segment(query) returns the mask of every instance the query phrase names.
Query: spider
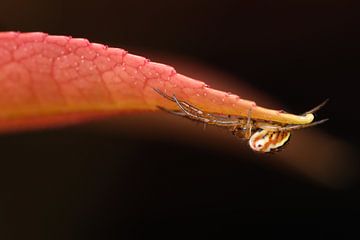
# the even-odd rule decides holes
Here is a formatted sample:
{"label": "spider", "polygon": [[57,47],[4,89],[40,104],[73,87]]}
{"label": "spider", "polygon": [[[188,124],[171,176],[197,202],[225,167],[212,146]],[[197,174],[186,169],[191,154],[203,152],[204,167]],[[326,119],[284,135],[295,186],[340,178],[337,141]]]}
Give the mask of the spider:
{"label": "spider", "polygon": [[[290,139],[291,131],[310,127],[321,124],[329,119],[325,119],[307,124],[287,124],[252,118],[252,108],[250,108],[246,117],[231,115],[225,116],[225,115],[210,113],[204,111],[184,101],[180,100],[174,95],[171,97],[158,89],[154,88],[156,92],[165,98],[177,104],[180,110],[171,110],[158,106],[158,108],[166,112],[210,125],[214,125],[219,127],[226,128],[234,134],[235,136],[248,141],[248,143],[251,149],[257,152],[266,153],[276,152],[283,149],[285,145]],[[328,99],[322,103],[309,111],[308,111],[301,115],[311,114],[317,111],[327,103]]]}

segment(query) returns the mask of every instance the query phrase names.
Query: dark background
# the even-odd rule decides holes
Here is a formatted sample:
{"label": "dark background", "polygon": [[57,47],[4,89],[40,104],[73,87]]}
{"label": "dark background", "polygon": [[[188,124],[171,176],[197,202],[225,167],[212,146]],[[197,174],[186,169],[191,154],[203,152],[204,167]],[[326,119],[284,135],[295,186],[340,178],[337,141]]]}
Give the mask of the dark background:
{"label": "dark background", "polygon": [[[92,130],[94,125],[86,124],[81,126],[5,135],[0,136],[0,225],[1,239],[136,239],[153,238],[179,239],[198,238],[240,239],[246,236],[260,237],[323,239],[333,236],[342,239],[354,239],[359,225],[358,186],[355,182],[343,188],[335,189],[317,184],[292,172],[281,171],[268,165],[261,156],[245,151],[243,157],[197,144],[179,141],[172,131],[162,136],[147,137],[129,131],[112,133]],[[357,148],[359,114],[358,79],[359,40],[357,36],[359,29],[358,11],[352,1],[206,1],[202,0],[162,1],[133,1],[89,0],[85,1],[5,0],[0,3],[0,31],[41,31],[59,35],[69,35],[124,48],[139,55],[144,50],[188,57],[240,78],[283,103],[293,112],[301,112],[328,97],[332,100],[320,114],[330,117],[332,121],[320,127],[328,134]]]}

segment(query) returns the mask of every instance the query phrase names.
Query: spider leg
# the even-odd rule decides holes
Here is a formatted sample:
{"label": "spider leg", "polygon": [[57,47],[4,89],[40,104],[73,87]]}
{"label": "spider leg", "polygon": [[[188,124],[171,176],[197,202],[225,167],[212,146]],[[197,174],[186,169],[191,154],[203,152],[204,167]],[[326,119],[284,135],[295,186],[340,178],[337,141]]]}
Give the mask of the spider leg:
{"label": "spider leg", "polygon": [[[160,106],[157,106],[159,109],[168,113],[172,113],[171,114],[183,117],[186,117],[190,119],[191,120],[195,120],[196,122],[196,120],[200,121],[197,119],[189,118],[185,112],[177,110],[171,110],[164,108]],[[203,130],[206,130],[206,124],[208,123],[204,122],[203,123]],[[197,123],[199,123],[198,121]]]}
{"label": "spider leg", "polygon": [[197,120],[205,123],[219,126],[224,127],[238,126],[240,123],[239,119],[233,120],[224,117],[218,116],[208,113],[207,113],[188,103],[184,101],[178,100],[174,94],[171,98],[169,95],[168,95],[159,90],[154,88],[155,91],[159,94],[167,99],[176,103],[181,110],[180,112],[178,111],[173,111],[159,107],[161,109],[179,116],[184,116],[194,120]]}
{"label": "spider leg", "polygon": [[330,99],[326,99],[326,100],[322,102],[322,103],[310,110],[302,114],[304,116],[308,114],[311,114],[316,112],[322,108],[329,100]]}
{"label": "spider leg", "polygon": [[160,90],[161,89],[155,88],[153,88],[153,90],[163,97],[166,98],[171,101],[175,102],[173,98],[168,95]]}
{"label": "spider leg", "polygon": [[171,110],[164,108],[160,106],[157,106],[158,109],[159,107],[159,109],[168,113],[169,113],[179,116],[185,117],[187,116],[186,113],[182,112],[184,111]]}
{"label": "spider leg", "polygon": [[210,122],[210,119],[206,118],[201,116],[201,114],[202,111],[198,111],[197,113],[200,113],[200,114],[196,115],[191,113],[188,109],[187,110],[185,105],[184,107],[182,102],[181,104],[177,99],[175,95],[173,95],[173,98],[174,100],[177,104],[180,109],[187,115],[191,118],[197,119],[206,123]]}
{"label": "spider leg", "polygon": [[323,119],[312,123],[300,125],[295,125],[282,127],[278,130],[282,131],[286,131],[295,130],[311,127],[321,124],[329,120],[330,119]]}
{"label": "spider leg", "polygon": [[205,112],[192,105],[187,103],[188,102],[180,101],[178,100],[174,94],[173,98],[178,105],[181,110],[182,110],[191,117],[195,117],[197,119],[203,120],[204,122],[208,124],[215,125],[223,127],[227,127],[243,125],[242,120],[243,119],[239,119],[231,120],[226,117],[219,116]]}
{"label": "spider leg", "polygon": [[229,120],[227,119],[219,117],[221,116],[216,116],[205,112],[194,106],[184,101],[179,100],[174,94],[172,97],[162,92],[158,89],[156,89],[156,92],[160,93],[162,96],[176,103],[180,109],[188,115],[188,116],[192,117],[196,116],[200,116],[204,118],[209,118],[221,120]]}
{"label": "spider leg", "polygon": [[241,126],[240,124],[237,126],[232,127],[229,129],[235,136],[245,140],[249,140],[252,135],[252,130],[254,126],[254,123],[251,118],[252,113],[252,109],[251,107],[248,111],[248,114],[246,122],[244,122]]}
{"label": "spider leg", "polygon": [[[167,99],[173,102],[175,102],[182,111],[175,111],[169,110],[165,108],[161,107],[158,106],[158,108],[167,112],[177,115],[184,116],[188,116],[195,119],[198,119],[204,122],[207,122],[207,119],[199,117],[198,116],[191,113],[186,109],[192,106],[189,106],[191,105],[184,102],[177,100],[176,96],[171,97],[160,90],[156,88],[153,88],[158,94]],[[198,114],[199,113],[203,111],[198,110]],[[184,105],[186,106],[183,106]]]}
{"label": "spider leg", "polygon": [[251,118],[252,112],[252,108],[250,108],[248,112],[247,122],[246,123],[244,131],[245,129],[245,138],[250,138],[252,131],[252,123]]}
{"label": "spider leg", "polygon": [[186,108],[189,108],[195,111],[202,112],[201,110],[197,108],[186,102],[178,100],[174,94],[173,97],[170,96],[160,90],[156,88],[153,88],[154,90],[155,91],[160,95],[165,98],[173,102],[177,103],[177,104],[181,109],[183,108],[179,106],[181,105]]}
{"label": "spider leg", "polygon": [[[315,126],[323,123],[327,121],[328,121],[328,119],[325,119],[318,121],[307,124],[293,125],[287,125],[283,126],[270,124],[269,123],[261,122],[256,123],[256,126],[259,128],[270,131],[274,132],[281,131],[288,131],[301,129]],[[308,114],[312,114],[321,109],[329,100],[330,99],[327,99],[314,108],[302,114],[304,116]]]}
{"label": "spider leg", "polygon": [[329,120],[327,119],[322,119],[324,120],[317,121],[312,123],[300,125],[295,125],[281,126],[277,126],[269,124],[259,124],[256,126],[262,129],[274,132],[283,131],[288,131],[301,129],[315,126],[323,123]]}

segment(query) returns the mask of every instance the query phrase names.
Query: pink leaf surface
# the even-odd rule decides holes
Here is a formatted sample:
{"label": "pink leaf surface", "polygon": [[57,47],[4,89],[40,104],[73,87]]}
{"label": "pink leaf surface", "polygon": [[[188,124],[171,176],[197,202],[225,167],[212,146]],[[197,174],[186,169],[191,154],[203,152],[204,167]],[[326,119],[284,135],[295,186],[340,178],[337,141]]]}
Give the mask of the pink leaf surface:
{"label": "pink leaf surface", "polygon": [[158,88],[170,95],[175,94],[178,98],[189,102],[208,112],[246,116],[249,108],[253,108],[251,117],[285,123],[304,124],[311,122],[314,118],[311,114],[304,116],[293,115],[257,106],[255,102],[243,99],[236,95],[210,88],[205,83],[177,73],[173,67],[158,63],[152,62],[143,57],[130,54],[125,50],[117,48],[111,48],[101,44],[91,43],[85,39],[60,36],[53,36],[42,33],[31,33],[1,32],[0,37],[0,131],[9,131],[22,129],[43,127],[67,124],[130,111],[146,111],[157,110],[157,106],[175,109],[176,105],[155,93],[153,88]]}

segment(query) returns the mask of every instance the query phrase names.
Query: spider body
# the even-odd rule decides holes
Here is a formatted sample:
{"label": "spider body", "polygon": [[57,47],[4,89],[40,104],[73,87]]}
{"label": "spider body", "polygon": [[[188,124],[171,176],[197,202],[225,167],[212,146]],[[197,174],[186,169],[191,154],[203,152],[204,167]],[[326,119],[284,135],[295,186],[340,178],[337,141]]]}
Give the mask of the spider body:
{"label": "spider body", "polygon": [[[180,110],[170,110],[160,107],[160,109],[170,113],[207,124],[229,129],[236,137],[247,140],[251,149],[257,152],[267,153],[274,152],[281,150],[289,140],[291,135],[291,131],[314,126],[323,123],[329,119],[324,119],[319,121],[306,124],[287,124],[259,119],[255,119],[251,117],[252,108],[248,109],[248,117],[230,115],[226,116],[220,114],[208,113],[184,101],[178,100],[175,95],[170,96],[157,89],[153,89],[159,94],[165,98],[176,103]],[[326,100],[315,108],[303,114],[304,115],[311,115],[325,105],[328,100]]]}

